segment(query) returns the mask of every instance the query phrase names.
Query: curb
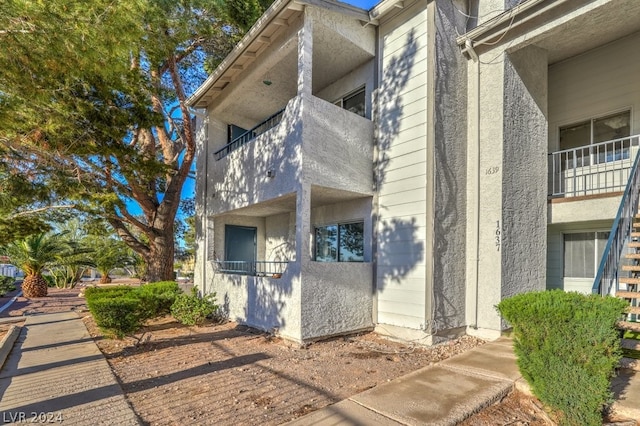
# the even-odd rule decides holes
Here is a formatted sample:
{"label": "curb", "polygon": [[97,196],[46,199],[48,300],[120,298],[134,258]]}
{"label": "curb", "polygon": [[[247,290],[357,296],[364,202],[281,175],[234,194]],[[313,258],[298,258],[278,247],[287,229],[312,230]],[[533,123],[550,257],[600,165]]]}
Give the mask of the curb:
{"label": "curb", "polygon": [[21,327],[13,325],[9,330],[0,343],[0,369],[2,368],[7,358],[13,347],[14,343],[19,335],[21,331]]}

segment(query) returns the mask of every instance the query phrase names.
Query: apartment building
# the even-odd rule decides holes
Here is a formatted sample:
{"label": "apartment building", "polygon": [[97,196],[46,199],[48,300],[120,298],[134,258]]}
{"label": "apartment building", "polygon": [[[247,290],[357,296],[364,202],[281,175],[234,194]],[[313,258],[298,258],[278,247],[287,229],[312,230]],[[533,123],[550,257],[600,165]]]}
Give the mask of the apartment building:
{"label": "apartment building", "polygon": [[635,113],[640,94],[636,68],[639,63],[640,3],[629,0],[528,0],[522,1],[384,0],[368,12],[333,0],[276,0],[224,61],[188,101],[198,112],[196,285],[205,293],[214,292],[230,318],[299,342],[367,329],[426,344],[464,333],[496,338],[504,326],[494,307],[502,299],[521,292],[554,288],[589,292],[637,150],[640,120]]}

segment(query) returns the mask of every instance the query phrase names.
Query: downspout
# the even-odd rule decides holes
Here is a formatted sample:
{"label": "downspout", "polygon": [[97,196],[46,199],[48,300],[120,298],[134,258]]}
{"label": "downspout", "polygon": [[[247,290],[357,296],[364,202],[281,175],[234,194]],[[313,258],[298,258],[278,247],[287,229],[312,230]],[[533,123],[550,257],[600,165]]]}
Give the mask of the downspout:
{"label": "downspout", "polygon": [[480,80],[480,63],[479,58],[473,48],[473,42],[468,38],[465,42],[465,49],[476,65],[475,76],[476,74],[476,94],[475,98],[476,116],[476,130],[474,140],[476,155],[475,204],[473,221],[475,225],[474,229],[475,251],[473,263],[473,275],[472,282],[474,282],[475,290],[474,323],[472,327],[476,330],[478,329],[479,305],[479,274],[480,230],[480,180],[481,174],[480,169],[481,165],[480,152],[481,154],[480,143]]}
{"label": "downspout", "polygon": [[379,67],[378,58],[380,58],[380,27],[376,25],[375,34],[375,46],[376,58],[373,62],[373,81],[370,98],[371,106],[371,120],[374,124],[374,139],[373,160],[375,165],[374,176],[374,193],[372,203],[372,219],[371,223],[372,231],[372,266],[373,270],[372,275],[373,280],[372,285],[372,323],[375,327],[378,323],[378,235],[379,207],[379,200],[378,196],[379,192],[379,159],[380,154],[378,142],[379,138],[378,124],[379,104],[378,106]]}
{"label": "downspout", "polygon": [[480,129],[480,80],[480,62],[478,59],[476,62],[477,67],[476,72],[476,91],[477,89],[476,98],[476,134],[475,140],[477,161],[476,170],[477,174],[476,179],[476,197],[475,220],[476,224],[475,229],[476,245],[475,262],[475,319],[474,328],[478,330],[479,300],[479,265],[480,261],[479,257],[480,247],[480,204],[481,200],[480,191],[481,164]]}

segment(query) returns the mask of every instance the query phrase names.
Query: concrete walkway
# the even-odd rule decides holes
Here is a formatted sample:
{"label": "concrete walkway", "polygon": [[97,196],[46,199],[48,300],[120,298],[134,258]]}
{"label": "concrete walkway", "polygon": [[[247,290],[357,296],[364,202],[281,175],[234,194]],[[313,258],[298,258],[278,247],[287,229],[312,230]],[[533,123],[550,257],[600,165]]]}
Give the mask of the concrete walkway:
{"label": "concrete walkway", "polygon": [[[62,313],[28,316],[14,347],[0,372],[0,424],[33,422],[40,423],[63,423],[73,425],[93,425],[98,424],[139,425],[139,420],[125,399],[122,390],[104,357],[92,339],[81,319],[74,313]],[[516,387],[526,391],[527,387],[518,370],[510,338],[501,338],[447,360],[419,370],[293,421],[288,425],[455,425],[469,416],[496,401]],[[617,412],[631,418],[640,419],[640,372],[626,369],[614,380],[613,387],[616,400],[614,407]]]}
{"label": "concrete walkway", "polygon": [[139,420],[125,399],[121,388],[104,357],[89,334],[82,320],[73,312],[28,316],[11,353],[0,371],[0,424],[33,422],[38,423],[61,423],[75,425],[93,425],[97,424],[140,425]]}
{"label": "concrete walkway", "polygon": [[[455,425],[487,406],[499,400],[515,387],[525,392],[529,392],[528,386],[519,373],[510,338],[501,338],[434,365],[419,370],[312,413],[289,423],[288,426],[317,425],[321,426],[370,425]],[[640,419],[640,372],[624,369],[613,384],[616,401],[613,409],[629,418]]]}

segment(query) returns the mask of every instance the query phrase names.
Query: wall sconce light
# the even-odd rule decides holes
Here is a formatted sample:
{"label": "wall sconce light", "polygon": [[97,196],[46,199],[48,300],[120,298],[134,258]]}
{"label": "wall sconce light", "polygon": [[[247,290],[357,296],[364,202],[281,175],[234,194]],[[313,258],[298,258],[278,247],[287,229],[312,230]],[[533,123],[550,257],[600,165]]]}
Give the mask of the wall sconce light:
{"label": "wall sconce light", "polygon": [[270,168],[267,172],[267,177],[272,178],[274,178],[276,173],[275,174],[275,170],[271,169]]}

